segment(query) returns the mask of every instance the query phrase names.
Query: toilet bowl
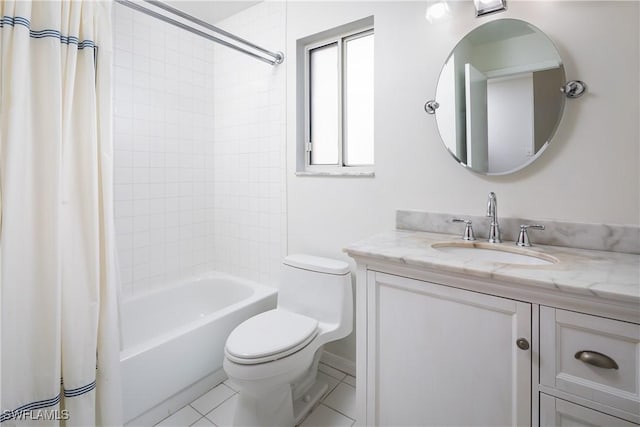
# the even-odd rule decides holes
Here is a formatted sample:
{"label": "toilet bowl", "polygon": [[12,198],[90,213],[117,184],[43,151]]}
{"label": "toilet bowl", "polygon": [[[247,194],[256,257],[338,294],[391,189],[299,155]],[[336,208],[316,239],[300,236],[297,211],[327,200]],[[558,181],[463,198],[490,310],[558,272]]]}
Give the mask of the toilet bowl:
{"label": "toilet bowl", "polygon": [[325,343],[345,337],[352,332],[353,304],[351,276],[347,262],[307,255],[290,255],[283,261],[277,308],[257,315],[247,320],[234,329],[226,341],[223,367],[230,380],[239,391],[234,417],[234,426],[291,427],[297,425],[326,392],[328,386],[316,380],[318,364]]}

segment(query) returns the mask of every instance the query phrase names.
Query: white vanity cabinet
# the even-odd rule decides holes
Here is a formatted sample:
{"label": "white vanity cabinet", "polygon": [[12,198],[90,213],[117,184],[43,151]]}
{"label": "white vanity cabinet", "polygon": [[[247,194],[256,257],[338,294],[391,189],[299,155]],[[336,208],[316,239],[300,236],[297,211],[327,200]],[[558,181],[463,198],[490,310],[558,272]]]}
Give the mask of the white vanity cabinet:
{"label": "white vanity cabinet", "polygon": [[[640,256],[636,254],[541,245],[525,251],[511,242],[495,243],[489,246],[461,241],[459,237],[432,232],[396,230],[375,235],[351,245],[344,250],[357,261],[356,307],[356,376],[357,418],[359,426],[564,426],[640,426]],[[486,257],[488,252],[524,254],[549,261],[545,266],[501,258]],[[437,215],[418,215],[414,221],[425,227],[440,224]],[[579,234],[609,233],[609,228],[578,228]],[[450,252],[441,248],[461,248],[466,251]]]}
{"label": "white vanity cabinet", "polygon": [[[363,426],[583,426],[622,427],[640,425],[640,306],[634,301],[614,300],[599,296],[569,294],[554,287],[523,286],[516,278],[511,281],[492,273],[486,277],[476,277],[460,270],[408,264],[405,258],[374,257],[368,254],[359,257],[356,296],[358,425]],[[614,362],[618,369],[609,366]]]}
{"label": "white vanity cabinet", "polygon": [[365,383],[366,390],[358,390],[366,405],[362,426],[414,426],[475,425],[490,426],[529,425],[531,421],[532,377],[532,304],[375,271],[366,271],[366,381],[358,383],[359,388]]}

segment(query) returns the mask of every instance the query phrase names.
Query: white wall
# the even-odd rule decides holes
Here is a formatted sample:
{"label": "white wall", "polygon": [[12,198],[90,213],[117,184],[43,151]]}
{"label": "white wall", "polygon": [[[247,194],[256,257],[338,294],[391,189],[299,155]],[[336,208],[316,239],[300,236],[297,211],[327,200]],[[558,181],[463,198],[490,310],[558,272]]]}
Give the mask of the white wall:
{"label": "white wall", "polygon": [[[341,249],[350,243],[378,232],[393,229],[395,209],[417,209],[435,212],[481,215],[485,212],[487,192],[496,191],[502,215],[581,222],[639,225],[640,221],[639,78],[639,6],[638,2],[511,1],[506,12],[475,19],[472,2],[453,2],[451,20],[432,24],[424,19],[425,2],[395,2],[289,2],[287,8],[287,76],[295,76],[295,44],[297,39],[371,15],[375,16],[375,129],[376,177],[370,178],[296,177],[296,85],[293,77],[287,80],[287,170],[288,252],[305,252],[347,259]],[[424,113],[423,103],[434,96],[440,70],[450,51],[467,32],[486,21],[508,17],[526,20],[544,31],[556,45],[564,62],[568,78],[584,80],[590,91],[580,99],[567,101],[562,122],[550,146],[534,164],[512,175],[499,177],[479,176],[459,166],[446,151],[439,138],[434,118]],[[334,353],[355,361],[355,341],[353,336],[327,348]]]}

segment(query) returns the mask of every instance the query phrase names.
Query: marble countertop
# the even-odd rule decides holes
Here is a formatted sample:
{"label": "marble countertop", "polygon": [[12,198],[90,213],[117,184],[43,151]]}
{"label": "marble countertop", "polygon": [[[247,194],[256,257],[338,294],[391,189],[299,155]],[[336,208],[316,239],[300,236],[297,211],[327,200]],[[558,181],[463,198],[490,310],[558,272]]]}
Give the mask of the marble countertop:
{"label": "marble countertop", "polygon": [[514,242],[504,242],[496,245],[510,251],[525,251],[530,254],[557,259],[557,263],[546,265],[530,265],[512,264],[475,260],[470,257],[445,253],[431,246],[435,243],[448,242],[459,244],[463,241],[456,235],[428,232],[396,230],[376,235],[350,245],[343,250],[352,257],[365,257],[376,260],[393,262],[434,271],[457,273],[479,278],[516,282],[523,285],[554,289],[564,292],[594,296],[630,303],[640,304],[640,255],[544,245],[538,245],[527,248],[518,248]]}

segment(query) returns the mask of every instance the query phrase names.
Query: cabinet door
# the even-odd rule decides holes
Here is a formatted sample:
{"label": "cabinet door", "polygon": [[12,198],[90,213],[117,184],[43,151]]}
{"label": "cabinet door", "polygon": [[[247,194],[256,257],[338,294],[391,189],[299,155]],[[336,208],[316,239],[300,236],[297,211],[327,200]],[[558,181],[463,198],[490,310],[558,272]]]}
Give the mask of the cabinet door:
{"label": "cabinet door", "polygon": [[530,304],[387,274],[370,272],[368,280],[370,286],[368,290],[367,389],[367,425],[406,426],[490,426],[531,425],[531,349],[521,350],[515,343],[521,337],[531,343],[531,308]]}
{"label": "cabinet door", "polygon": [[612,416],[544,394],[540,394],[540,427],[632,427],[637,425]]}

